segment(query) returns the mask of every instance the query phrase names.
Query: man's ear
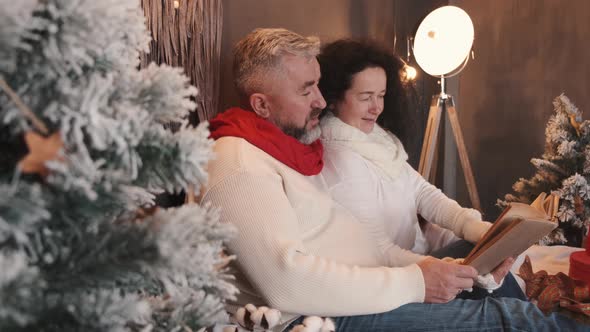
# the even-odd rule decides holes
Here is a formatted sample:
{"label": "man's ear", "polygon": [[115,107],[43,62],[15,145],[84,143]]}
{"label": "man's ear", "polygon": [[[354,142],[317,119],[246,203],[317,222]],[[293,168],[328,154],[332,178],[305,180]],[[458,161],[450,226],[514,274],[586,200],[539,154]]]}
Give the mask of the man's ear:
{"label": "man's ear", "polygon": [[253,93],[249,98],[249,102],[252,109],[256,114],[263,118],[267,119],[270,115],[270,109],[267,95],[260,93]]}
{"label": "man's ear", "polygon": [[328,105],[327,108],[330,111],[335,115],[337,115],[336,108],[335,104],[333,103],[332,103]]}

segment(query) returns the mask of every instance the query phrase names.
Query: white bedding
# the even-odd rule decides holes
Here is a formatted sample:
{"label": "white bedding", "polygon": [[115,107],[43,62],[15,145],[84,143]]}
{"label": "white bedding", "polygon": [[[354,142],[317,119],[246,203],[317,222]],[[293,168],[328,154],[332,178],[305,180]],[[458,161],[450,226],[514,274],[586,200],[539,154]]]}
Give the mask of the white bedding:
{"label": "white bedding", "polygon": [[558,272],[562,272],[568,275],[569,267],[569,257],[572,252],[585,250],[583,248],[578,248],[566,246],[542,246],[534,245],[518,257],[512,268],[512,271],[517,281],[523,290],[525,289],[524,282],[517,274],[520,267],[523,262],[526,255],[530,256],[533,272],[536,272],[540,270],[546,270],[551,275],[557,274]]}

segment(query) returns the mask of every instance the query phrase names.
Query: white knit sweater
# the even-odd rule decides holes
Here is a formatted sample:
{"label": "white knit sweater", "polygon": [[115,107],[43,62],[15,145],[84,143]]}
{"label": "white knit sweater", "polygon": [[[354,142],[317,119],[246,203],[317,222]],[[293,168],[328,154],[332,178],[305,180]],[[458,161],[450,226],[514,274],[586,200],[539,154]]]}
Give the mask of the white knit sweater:
{"label": "white knit sweater", "polygon": [[264,304],[282,311],[284,322],[298,315],[336,316],[370,314],[392,310],[406,303],[423,301],[425,289],[423,276],[419,267],[415,264],[395,268],[387,267],[364,226],[349,213],[331,199],[321,175],[310,177],[304,176],[283,164],[241,138],[225,137],[215,141],[216,158],[209,165],[209,181],[204,190],[203,201],[221,208],[221,222],[234,224],[239,232],[228,244],[229,250],[237,256],[237,282],[241,292],[237,304],[251,303],[258,305]]}
{"label": "white knit sweater", "polygon": [[490,223],[481,221],[481,215],[477,210],[463,208],[456,202],[448,198],[438,189],[430,184],[406,162],[407,156],[400,141],[395,137],[376,125],[369,135],[329,114],[321,122],[325,165],[321,173],[326,181],[333,199],[349,210],[363,225],[378,246],[388,266],[405,266],[419,261],[429,252],[457,239],[449,231],[441,232],[439,227],[429,227],[425,239],[418,223],[417,213],[421,214],[425,219],[452,232],[458,237],[475,243],[491,227]]}

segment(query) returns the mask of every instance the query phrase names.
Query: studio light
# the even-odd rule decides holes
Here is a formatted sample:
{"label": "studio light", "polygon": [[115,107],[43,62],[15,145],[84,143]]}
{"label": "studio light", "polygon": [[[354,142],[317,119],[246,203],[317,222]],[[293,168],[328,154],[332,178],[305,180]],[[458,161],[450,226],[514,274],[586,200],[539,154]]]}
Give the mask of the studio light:
{"label": "studio light", "polygon": [[474,40],[474,29],[473,24],[468,14],[460,8],[453,6],[444,6],[429,13],[421,23],[414,38],[413,52],[417,63],[429,75],[440,78],[441,92],[437,95],[433,96],[424,138],[419,167],[419,171],[424,178],[434,183],[436,171],[435,154],[437,150],[440,123],[442,113],[446,113],[449,119],[459,154],[472,206],[481,211],[481,207],[475,181],[467,153],[459,121],[454,104],[453,97],[445,93],[445,79],[458,74],[467,64]]}

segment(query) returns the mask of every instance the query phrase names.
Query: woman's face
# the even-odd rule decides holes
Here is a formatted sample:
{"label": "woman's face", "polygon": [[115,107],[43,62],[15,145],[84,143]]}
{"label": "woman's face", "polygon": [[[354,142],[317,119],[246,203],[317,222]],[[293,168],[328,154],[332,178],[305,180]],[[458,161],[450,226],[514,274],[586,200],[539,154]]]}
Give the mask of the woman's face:
{"label": "woman's face", "polygon": [[384,96],[386,92],[386,75],[384,69],[380,67],[369,67],[355,74],[352,79],[351,86],[345,93],[343,99],[335,103],[333,111],[338,118],[349,125],[357,128],[367,134],[371,133],[377,119],[383,110],[384,104]]}

